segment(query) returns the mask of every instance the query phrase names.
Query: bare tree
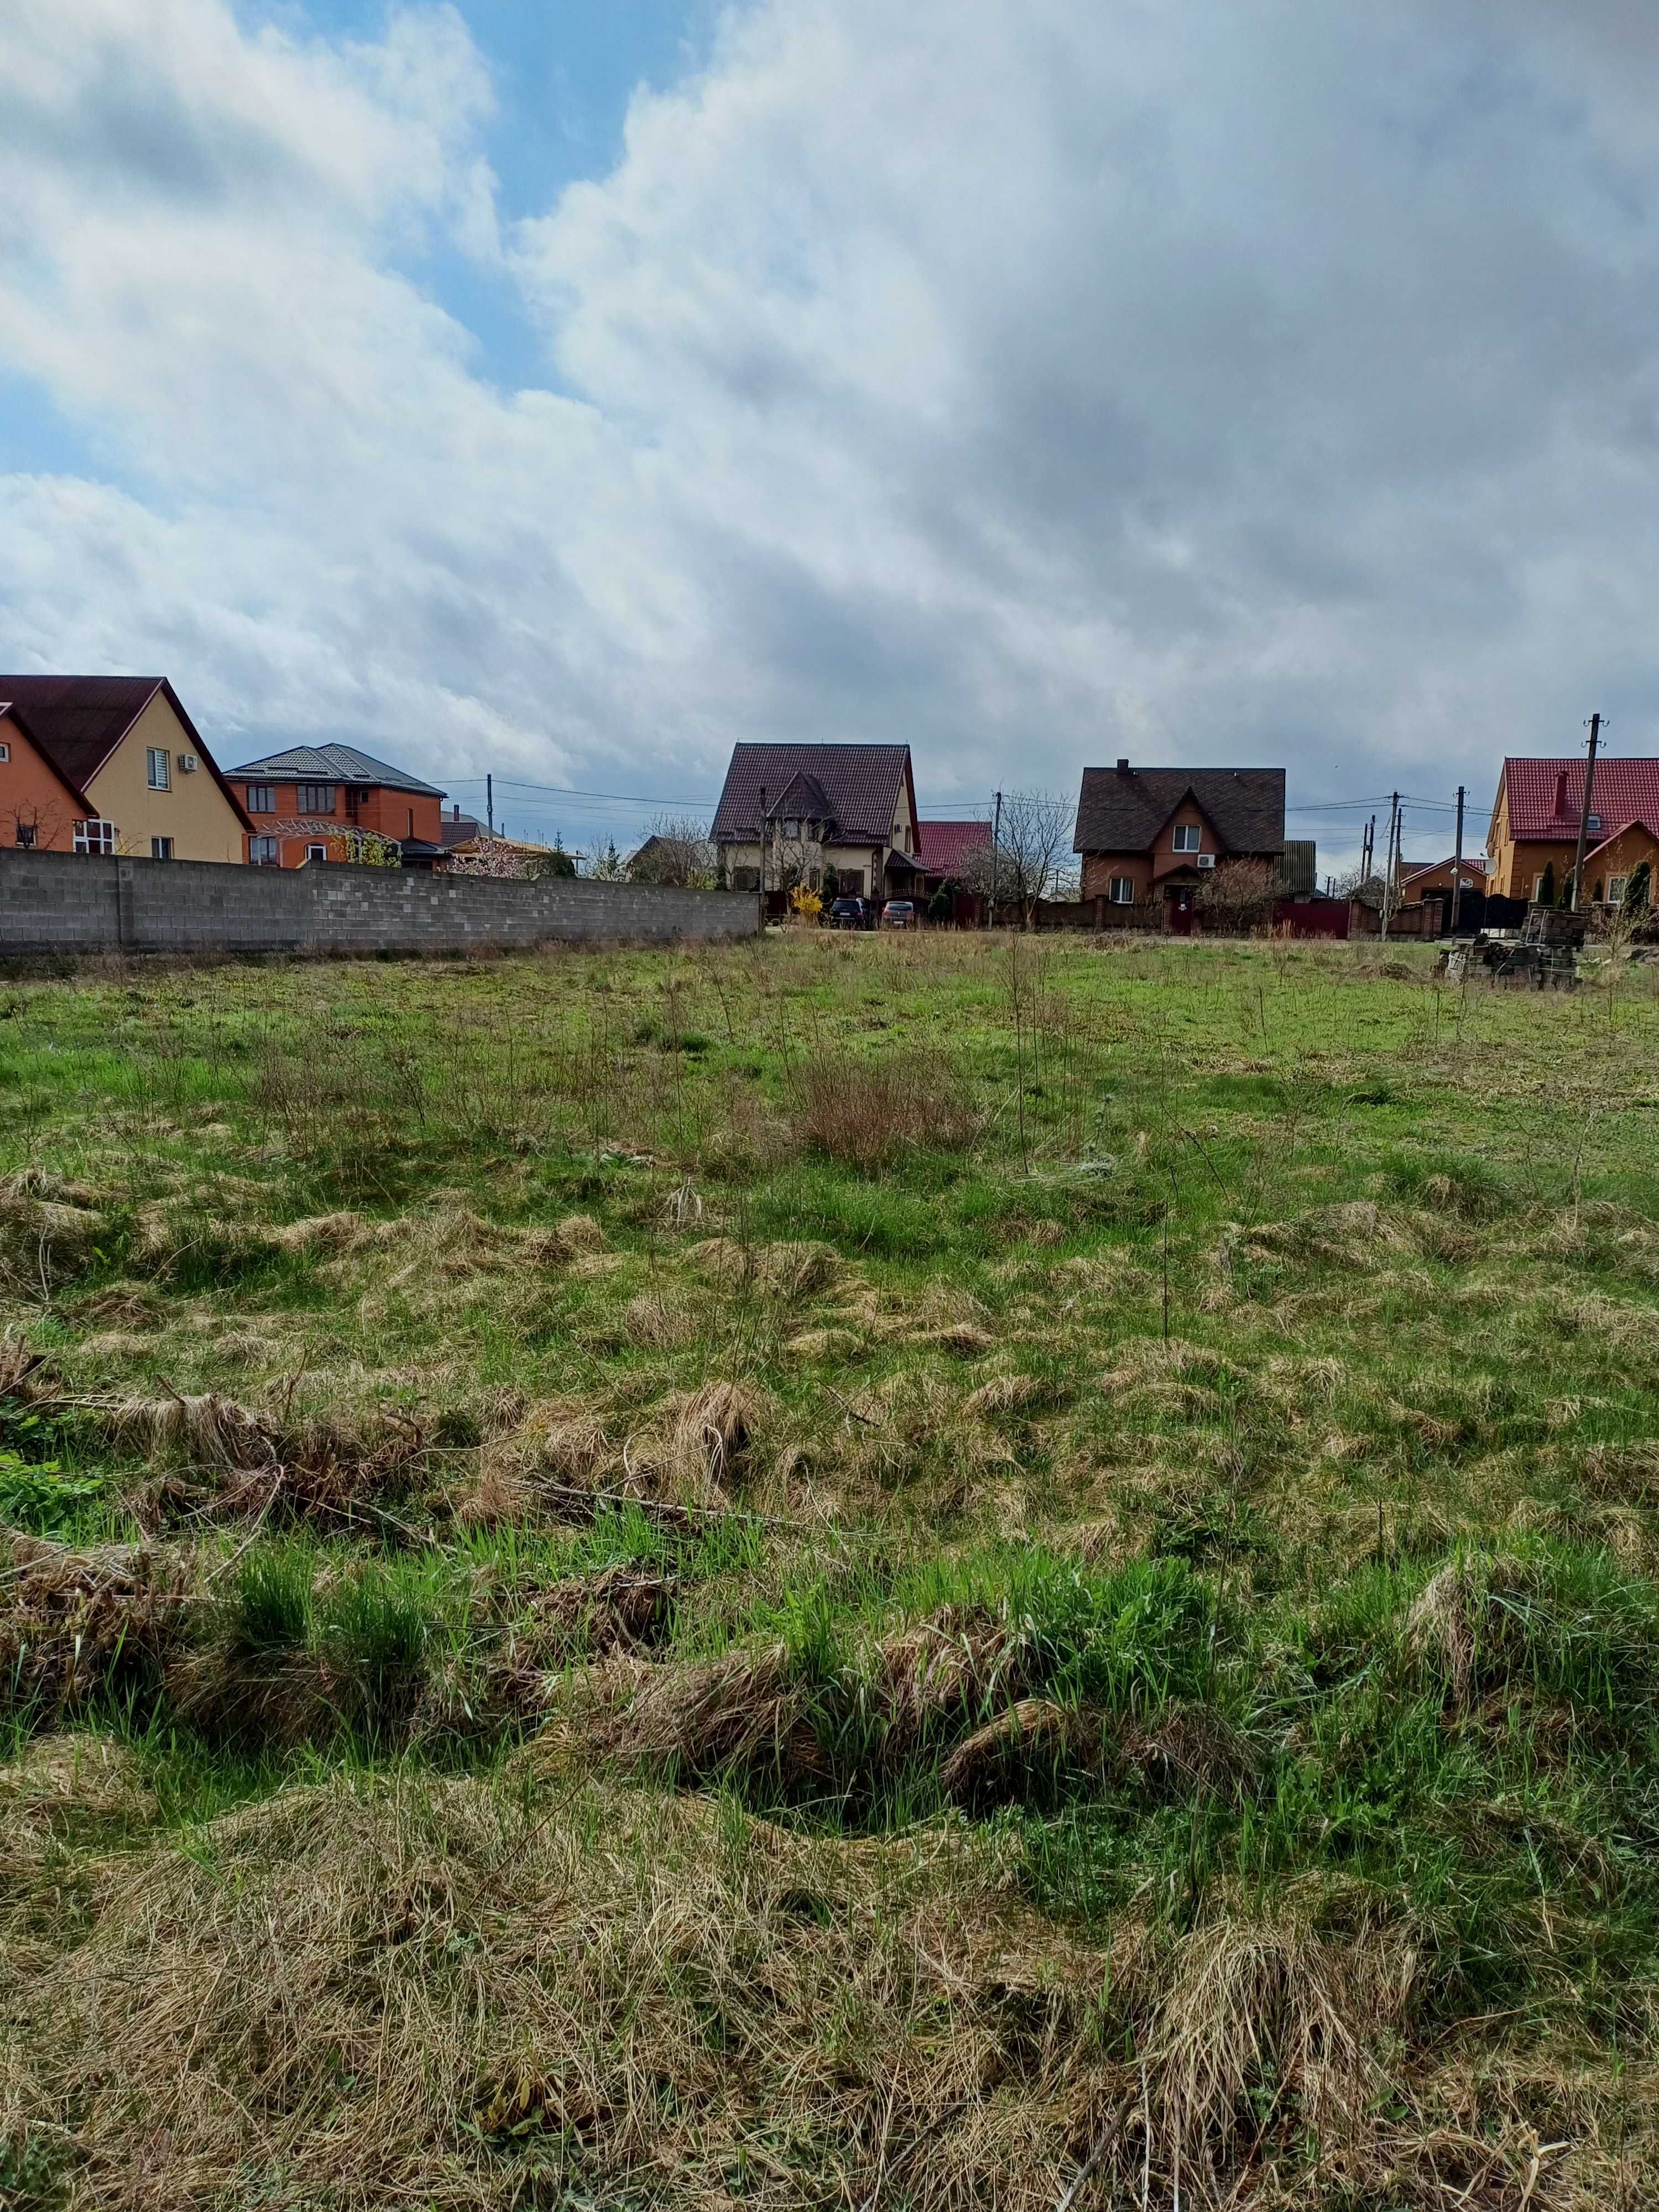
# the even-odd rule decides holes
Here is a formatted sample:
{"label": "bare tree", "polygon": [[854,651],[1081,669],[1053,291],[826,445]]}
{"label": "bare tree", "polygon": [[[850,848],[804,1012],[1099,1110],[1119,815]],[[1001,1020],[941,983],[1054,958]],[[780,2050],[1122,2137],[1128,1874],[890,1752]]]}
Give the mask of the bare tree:
{"label": "bare tree", "polygon": [[684,888],[710,888],[717,879],[718,863],[714,848],[707,828],[693,817],[663,815],[653,820],[645,842],[627,863],[627,874],[634,881]]}
{"label": "bare tree", "polygon": [[1073,808],[1071,801],[1051,793],[1030,791],[1006,794],[994,840],[971,847],[963,856],[961,878],[965,885],[987,901],[994,901],[1001,914],[1016,913],[1029,927],[1036,903],[1058,884],[1071,854]]}
{"label": "bare tree", "polygon": [[1194,901],[1206,928],[1225,933],[1244,935],[1265,927],[1271,921],[1274,902],[1283,891],[1279,870],[1270,861],[1242,858],[1222,861],[1200,884]]}

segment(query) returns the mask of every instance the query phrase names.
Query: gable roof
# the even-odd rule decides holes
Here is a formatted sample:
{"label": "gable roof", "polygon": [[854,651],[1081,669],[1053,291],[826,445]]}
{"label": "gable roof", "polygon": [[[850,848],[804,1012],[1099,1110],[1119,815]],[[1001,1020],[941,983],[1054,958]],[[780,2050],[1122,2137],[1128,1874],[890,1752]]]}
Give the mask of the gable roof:
{"label": "gable roof", "polygon": [[102,769],[158,691],[163,694],[198,754],[246,831],[253,826],[166,677],[0,675],[0,694],[21,710],[31,739],[62,779],[81,794]]}
{"label": "gable roof", "polygon": [[[1401,872],[1400,881],[1402,888],[1421,876],[1452,868],[1456,858],[1455,854],[1434,862],[1409,864]],[[1486,866],[1485,857],[1465,854],[1461,863],[1461,869],[1471,876],[1485,876]]]}
{"label": "gable roof", "polygon": [[919,854],[926,873],[951,875],[964,865],[967,854],[977,846],[988,845],[992,825],[981,818],[957,820],[929,819],[918,823]]}
{"label": "gable roof", "polygon": [[96,811],[80,787],[64,775],[37,738],[27,719],[14,702],[0,697],[0,720],[7,720],[35,752],[76,804],[88,816]]}
{"label": "gable roof", "polygon": [[[1500,793],[1507,792],[1509,833],[1512,840],[1576,842],[1586,774],[1586,759],[1583,756],[1561,758],[1506,757],[1501,772]],[[1591,803],[1602,824],[1644,817],[1659,818],[1659,758],[1620,758],[1601,756],[1597,759]]]}
{"label": "gable roof", "polygon": [[1138,769],[1127,766],[1084,769],[1073,848],[1079,853],[1149,851],[1164,824],[1188,794],[1194,799],[1228,853],[1282,854],[1284,842],[1285,771],[1281,769]]}
{"label": "gable roof", "polygon": [[751,840],[758,837],[761,819],[760,793],[765,788],[769,816],[776,811],[775,803],[799,775],[812,778],[821,789],[841,842],[887,845],[890,841],[895,804],[909,773],[909,748],[903,744],[740,743],[734,747],[710,835],[715,840]]}
{"label": "gable roof", "polygon": [[1648,837],[1659,843],[1659,839],[1650,821],[1638,816],[1620,823],[1609,831],[1600,836],[1595,846],[1586,849],[1585,865],[1606,852],[1632,829],[1641,829]]}
{"label": "gable roof", "polygon": [[319,746],[297,746],[239,765],[228,772],[240,779],[300,780],[360,784],[441,799],[447,795],[429,784],[353,746],[331,744]]}

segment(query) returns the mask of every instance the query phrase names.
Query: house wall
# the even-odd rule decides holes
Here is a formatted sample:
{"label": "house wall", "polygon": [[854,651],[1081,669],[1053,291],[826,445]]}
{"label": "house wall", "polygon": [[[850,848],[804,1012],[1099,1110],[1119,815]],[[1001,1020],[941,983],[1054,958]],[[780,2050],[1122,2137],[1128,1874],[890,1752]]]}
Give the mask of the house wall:
{"label": "house wall", "polygon": [[1150,896],[1152,879],[1152,856],[1144,853],[1104,853],[1084,854],[1081,873],[1081,890],[1083,900],[1109,899],[1112,878],[1128,876],[1134,884],[1134,902],[1142,903]]}
{"label": "house wall", "polygon": [[529,948],[545,942],[714,940],[753,935],[759,928],[758,902],[754,896],[580,879],[514,883],[353,866],[285,872],[272,868],[225,872],[222,866],[112,857],[0,850],[0,956],[58,952],[441,952],[456,950]]}
{"label": "house wall", "polygon": [[1549,865],[1553,862],[1558,894],[1573,864],[1576,848],[1576,823],[1573,834],[1566,837],[1516,842],[1510,834],[1506,786],[1501,785],[1495,801],[1486,842],[1487,868],[1484,889],[1492,895],[1527,899],[1534,898],[1535,884]]}
{"label": "house wall", "polygon": [[[778,840],[769,848],[765,878],[769,890],[777,888],[781,866],[800,866],[805,877],[816,866],[822,877],[823,868],[833,866],[842,878],[848,871],[862,872],[864,896],[881,896],[879,876],[872,877],[872,866],[879,871],[886,848],[836,843],[823,846]],[[759,870],[760,848],[757,840],[744,843],[724,841],[719,848],[723,881],[731,884],[738,869]]]}
{"label": "house wall", "polygon": [[10,715],[0,717],[0,738],[7,744],[9,758],[0,764],[0,846],[15,847],[20,823],[33,829],[35,849],[69,852],[72,849],[74,822],[83,811]]}
{"label": "house wall", "polygon": [[[190,736],[162,692],[158,691],[86,790],[96,813],[115,824],[122,849],[148,858],[153,836],[172,836],[174,860],[240,863],[246,858],[243,827],[207,765],[198,741]],[[170,788],[151,792],[147,782],[147,749],[161,746],[168,754]],[[178,755],[193,751],[204,764],[191,775],[178,769]]]}
{"label": "house wall", "polygon": [[[346,805],[347,781],[333,780],[334,806],[327,814],[308,809],[302,817],[298,804],[298,784],[293,781],[270,785],[276,805],[275,813],[252,813],[256,835],[270,835],[276,821],[297,819],[338,822],[343,830],[355,827],[398,840],[411,836],[436,845],[441,842],[442,802],[439,797],[398,791],[379,786],[368,787],[368,796],[353,815]],[[288,869],[304,864],[307,846],[319,841],[316,835],[282,838],[281,865]],[[263,787],[258,779],[236,778],[234,787],[246,805],[248,789]],[[347,847],[343,842],[331,849],[330,859],[343,858]]]}
{"label": "house wall", "polygon": [[[1445,864],[1414,875],[1401,888],[1401,896],[1404,902],[1419,903],[1426,896],[1449,891],[1452,888],[1453,866],[1449,859]],[[1483,872],[1471,870],[1466,860],[1462,873],[1464,890],[1480,891],[1488,888]]]}
{"label": "house wall", "polygon": [[1627,881],[1644,860],[1649,864],[1650,880],[1659,878],[1659,842],[1640,823],[1632,823],[1592,855],[1587,855],[1584,872],[1589,899],[1602,903],[1607,896],[1610,879],[1620,876]]}
{"label": "house wall", "polygon": [[1183,801],[1161,830],[1152,851],[1152,874],[1155,880],[1176,869],[1193,867],[1196,855],[1191,852],[1176,852],[1174,840],[1176,828],[1197,825],[1200,831],[1200,852],[1218,854],[1220,842],[1201,811],[1193,801]]}

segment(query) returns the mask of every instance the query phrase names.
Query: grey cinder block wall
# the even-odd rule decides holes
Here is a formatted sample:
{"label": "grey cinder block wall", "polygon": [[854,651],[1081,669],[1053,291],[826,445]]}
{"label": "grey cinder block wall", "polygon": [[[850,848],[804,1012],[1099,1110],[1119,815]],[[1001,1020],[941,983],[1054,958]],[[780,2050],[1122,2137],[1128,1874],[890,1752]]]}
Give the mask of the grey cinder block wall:
{"label": "grey cinder block wall", "polygon": [[520,883],[345,865],[315,865],[295,870],[0,849],[0,955],[92,952],[422,952],[523,948],[544,943],[708,941],[754,935],[761,926],[756,896],[571,878]]}

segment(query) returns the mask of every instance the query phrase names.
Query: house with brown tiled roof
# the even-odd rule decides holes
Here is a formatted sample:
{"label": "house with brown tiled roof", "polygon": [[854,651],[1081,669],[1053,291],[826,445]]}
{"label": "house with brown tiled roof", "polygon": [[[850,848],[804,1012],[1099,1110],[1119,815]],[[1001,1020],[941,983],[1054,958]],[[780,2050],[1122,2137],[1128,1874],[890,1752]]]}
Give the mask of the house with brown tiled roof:
{"label": "house with brown tiled roof", "polygon": [[822,891],[830,870],[837,893],[881,899],[912,895],[921,880],[920,835],[909,747],[903,744],[744,743],[735,745],[712,828],[722,885],[729,889],[760,890],[776,899],[797,885]]}
{"label": "house with brown tiled roof", "polygon": [[1083,772],[1073,848],[1082,857],[1082,898],[1116,908],[1154,908],[1162,925],[1182,933],[1190,929],[1197,890],[1218,864],[1232,860],[1258,860],[1281,866],[1285,849],[1285,771],[1281,769],[1137,768],[1121,757],[1112,769],[1087,767]]}
{"label": "house with brown tiled roof", "polygon": [[166,678],[17,674],[0,676],[0,697],[6,721],[0,739],[0,842],[37,849],[234,863],[242,861],[249,819]]}

